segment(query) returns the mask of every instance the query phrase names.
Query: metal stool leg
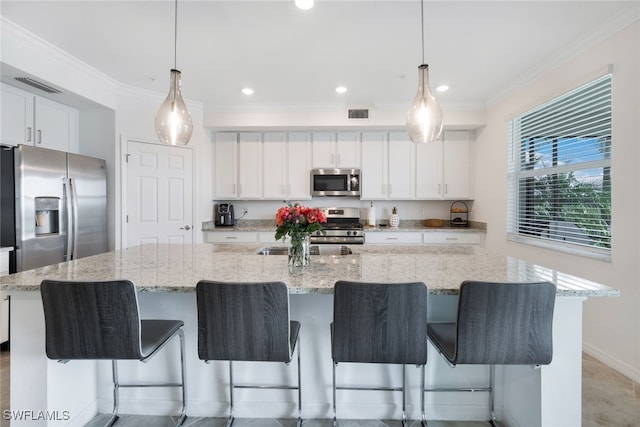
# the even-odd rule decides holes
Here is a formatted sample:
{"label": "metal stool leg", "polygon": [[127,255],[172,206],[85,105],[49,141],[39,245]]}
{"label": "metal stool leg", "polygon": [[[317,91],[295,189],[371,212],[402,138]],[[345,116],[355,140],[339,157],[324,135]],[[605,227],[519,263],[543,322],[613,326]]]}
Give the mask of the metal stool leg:
{"label": "metal stool leg", "polygon": [[182,426],[187,417],[186,412],[186,376],[185,353],[185,342],[184,333],[181,328],[178,332],[180,340],[180,352],[181,374],[182,400],[182,407],[180,416],[176,424],[176,427]]}
{"label": "metal stool leg", "polygon": [[422,365],[421,368],[420,388],[421,394],[421,426],[423,427],[427,427],[427,423],[425,411],[425,365]]}
{"label": "metal stool leg", "polygon": [[404,363],[402,366],[402,425],[403,427],[407,427],[406,406],[406,366]]}
{"label": "metal stool leg", "polygon": [[109,427],[115,424],[119,418],[118,414],[119,404],[119,386],[117,366],[117,361],[112,359],[112,369],[113,391],[113,409],[112,414],[105,427]]}
{"label": "metal stool leg", "polygon": [[234,421],[234,391],[233,372],[233,368],[232,361],[229,361],[229,374],[230,402],[230,413],[227,422],[226,427],[231,427]]}
{"label": "metal stool leg", "polygon": [[336,363],[332,363],[333,371],[333,387],[332,391],[333,397],[333,427],[337,427],[337,423],[336,402]]}
{"label": "metal stool leg", "polygon": [[489,394],[490,403],[489,401],[490,409],[490,418],[489,423],[494,427],[498,427],[497,419],[495,413],[494,401],[495,379],[495,365],[490,365],[490,387]]}
{"label": "metal stool leg", "polygon": [[298,377],[298,412],[297,427],[302,427],[302,404],[301,381],[301,347],[300,338],[298,335],[297,350],[297,359],[298,365],[297,369]]}

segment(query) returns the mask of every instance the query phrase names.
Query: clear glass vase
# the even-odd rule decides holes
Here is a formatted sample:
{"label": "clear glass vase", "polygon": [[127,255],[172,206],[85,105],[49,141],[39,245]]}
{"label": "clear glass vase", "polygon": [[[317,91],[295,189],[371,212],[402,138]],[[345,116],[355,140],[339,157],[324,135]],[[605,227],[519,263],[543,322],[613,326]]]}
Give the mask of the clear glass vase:
{"label": "clear glass vase", "polygon": [[308,266],[310,262],[310,246],[309,233],[303,232],[299,233],[294,233],[290,234],[290,244],[288,250],[288,261],[289,269],[292,270]]}

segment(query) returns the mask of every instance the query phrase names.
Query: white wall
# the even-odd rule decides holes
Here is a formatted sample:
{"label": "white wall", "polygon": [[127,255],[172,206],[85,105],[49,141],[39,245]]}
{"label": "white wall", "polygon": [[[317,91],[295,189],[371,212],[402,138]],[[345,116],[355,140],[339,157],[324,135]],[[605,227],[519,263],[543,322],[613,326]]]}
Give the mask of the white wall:
{"label": "white wall", "polygon": [[[485,221],[489,224],[486,245],[489,249],[522,258],[618,288],[623,295],[619,298],[593,298],[585,303],[583,347],[586,351],[640,382],[640,273],[638,265],[640,258],[640,228],[638,224],[638,213],[640,209],[639,173],[640,153],[640,20],[636,22],[488,108],[486,116],[487,125],[476,133],[476,199],[471,216],[473,220]],[[606,73],[609,63],[613,68],[612,193],[612,262],[604,262],[506,241],[507,200],[506,163],[507,136],[506,121],[518,114]]]}

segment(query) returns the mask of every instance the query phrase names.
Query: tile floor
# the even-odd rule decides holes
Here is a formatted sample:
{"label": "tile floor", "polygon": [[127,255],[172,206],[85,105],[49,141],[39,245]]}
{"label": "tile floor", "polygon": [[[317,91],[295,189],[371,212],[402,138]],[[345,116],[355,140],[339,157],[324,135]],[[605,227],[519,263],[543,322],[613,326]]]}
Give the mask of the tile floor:
{"label": "tile floor", "polygon": [[[582,427],[640,427],[640,385],[584,353],[583,358],[583,414]],[[123,416],[115,426],[120,427],[161,427],[173,425],[169,417]],[[9,352],[1,352],[0,357],[0,410],[8,408],[9,372]],[[295,427],[295,420],[251,419],[237,419],[233,426],[238,427]],[[400,426],[400,422],[370,420],[364,421],[344,420],[339,422],[339,427],[393,427]],[[193,417],[186,420],[185,427],[225,427],[225,418],[197,418]],[[429,421],[429,427],[479,427],[489,425],[481,422],[447,422]],[[331,427],[331,420],[305,420],[303,427]],[[106,416],[102,415],[95,418],[85,427],[99,427]],[[0,411],[0,427],[9,427],[9,422],[3,419]],[[413,420],[409,427],[419,427],[419,422]]]}

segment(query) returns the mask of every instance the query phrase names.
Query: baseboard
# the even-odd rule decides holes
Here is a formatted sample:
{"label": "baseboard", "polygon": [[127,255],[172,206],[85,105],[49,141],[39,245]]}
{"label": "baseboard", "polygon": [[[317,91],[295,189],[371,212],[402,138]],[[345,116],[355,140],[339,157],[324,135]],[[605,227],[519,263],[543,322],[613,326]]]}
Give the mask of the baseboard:
{"label": "baseboard", "polygon": [[[297,404],[290,402],[254,402],[236,402],[234,406],[234,415],[239,418],[297,418]],[[399,405],[391,404],[373,404],[348,402],[348,404],[339,403],[337,410],[339,419],[401,419],[401,409]],[[427,419],[477,421],[485,421],[488,417],[488,407],[484,405],[428,404],[426,408]],[[120,399],[120,413],[136,415],[178,415],[180,402],[166,400],[144,400]],[[228,416],[229,406],[228,402],[218,402],[187,400],[187,415],[191,417],[219,417],[223,418]],[[305,403],[302,409],[303,419],[331,419],[333,415],[331,405],[324,403]],[[407,404],[407,415],[409,419],[420,419],[420,409],[418,405]],[[107,413],[111,411],[111,401],[100,401],[100,413]]]}
{"label": "baseboard", "polygon": [[583,351],[603,363],[620,373],[628,377],[634,381],[640,384],[640,369],[635,368],[610,355],[587,343],[583,342]]}
{"label": "baseboard", "polygon": [[91,404],[84,408],[80,412],[74,413],[72,418],[68,424],[66,424],[66,427],[83,427],[93,419],[97,415],[98,411],[98,403],[95,399]]}

